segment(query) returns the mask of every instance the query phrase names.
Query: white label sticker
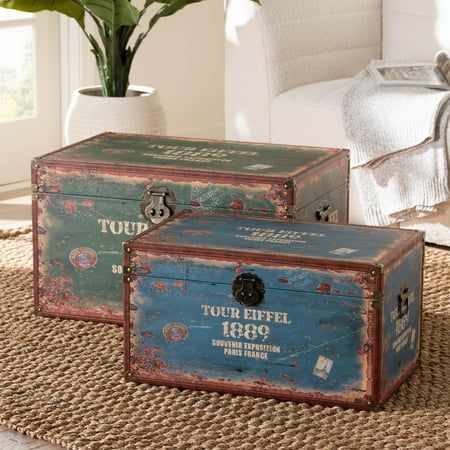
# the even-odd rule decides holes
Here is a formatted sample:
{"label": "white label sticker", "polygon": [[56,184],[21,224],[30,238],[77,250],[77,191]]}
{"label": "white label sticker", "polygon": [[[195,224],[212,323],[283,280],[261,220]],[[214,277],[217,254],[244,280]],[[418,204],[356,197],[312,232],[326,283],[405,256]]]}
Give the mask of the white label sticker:
{"label": "white label sticker", "polygon": [[342,255],[346,255],[357,252],[359,251],[357,249],[345,248],[339,248],[328,252],[331,254]]}
{"label": "white label sticker", "polygon": [[317,361],[312,374],[324,380],[327,380],[333,366],[333,360],[327,358],[321,355],[320,354]]}
{"label": "white label sticker", "polygon": [[413,349],[414,349],[414,347],[416,339],[416,330],[417,329],[413,328],[411,333],[410,344],[410,348]]}
{"label": "white label sticker", "polygon": [[248,166],[242,168],[255,171],[265,170],[273,167],[272,165],[260,164],[256,164]]}

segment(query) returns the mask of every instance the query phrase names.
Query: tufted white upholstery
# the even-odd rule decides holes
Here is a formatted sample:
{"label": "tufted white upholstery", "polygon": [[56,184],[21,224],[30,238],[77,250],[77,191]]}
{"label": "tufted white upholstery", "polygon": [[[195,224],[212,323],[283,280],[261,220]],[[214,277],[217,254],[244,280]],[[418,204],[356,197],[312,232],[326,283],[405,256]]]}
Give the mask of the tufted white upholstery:
{"label": "tufted white upholstery", "polygon": [[295,87],[312,83],[350,77],[366,66],[367,61],[380,55],[381,49],[381,0],[281,0],[262,0],[263,7],[256,10],[264,43],[266,62],[268,67],[269,89],[271,98]]}
{"label": "tufted white upholstery", "polygon": [[[228,0],[226,19],[226,135],[228,139],[311,145],[344,147],[346,143],[340,110],[349,77],[353,77],[374,58],[417,60],[430,60],[441,47],[450,51],[450,0],[261,0],[262,8],[249,1],[239,0]],[[404,222],[401,226],[425,230],[431,242],[450,245],[450,201],[442,206],[440,213],[412,222]],[[361,204],[356,185],[350,184],[350,220],[354,223],[364,223]]]}
{"label": "tufted white upholstery", "polygon": [[[304,145],[344,148],[347,144],[341,112],[342,102],[346,91],[350,85],[352,78],[347,78],[304,85],[285,92],[274,98],[271,110],[272,133],[271,134],[272,142],[280,142],[295,145],[300,142]],[[292,117],[296,118],[297,125],[292,127]],[[322,123],[327,123],[325,131]]]}
{"label": "tufted white upholstery", "polygon": [[[381,57],[381,0],[261,0],[262,9],[252,2],[240,0],[227,0],[226,39],[226,86],[239,86],[237,96],[226,96],[227,137],[241,139],[270,140],[271,132],[270,104],[276,96],[293,88],[316,82],[351,77],[364,68],[371,59]],[[235,67],[242,67],[242,72],[236,73]]]}

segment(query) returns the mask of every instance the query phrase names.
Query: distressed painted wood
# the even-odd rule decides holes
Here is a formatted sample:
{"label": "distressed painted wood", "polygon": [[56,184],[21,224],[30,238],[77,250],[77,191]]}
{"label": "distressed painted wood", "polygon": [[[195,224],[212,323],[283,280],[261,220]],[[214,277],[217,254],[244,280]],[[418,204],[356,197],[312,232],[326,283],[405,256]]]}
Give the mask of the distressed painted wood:
{"label": "distressed painted wood", "polygon": [[[391,229],[289,222],[266,218],[190,212],[186,211],[125,243],[125,371],[126,379],[153,384],[252,395],[288,400],[371,409],[385,401],[417,365],[420,345],[420,310],[422,291],[423,236],[420,232]],[[245,289],[263,296],[262,302],[254,304],[242,303],[235,287],[241,274],[250,274],[250,278],[262,280],[264,291],[262,295],[257,283]]]}
{"label": "distressed painted wood", "polygon": [[153,226],[152,218],[143,217],[141,203],[144,192],[166,189],[174,199],[171,204],[164,196],[163,205],[172,214],[185,209],[200,211],[232,211],[237,214],[274,216],[303,220],[347,221],[347,189],[348,169],[347,152],[342,150],[215,141],[190,140],[175,138],[107,133],[35,159],[32,164],[35,265],[35,299],[37,313],[47,316],[121,323],[123,319],[121,288],[123,241]]}

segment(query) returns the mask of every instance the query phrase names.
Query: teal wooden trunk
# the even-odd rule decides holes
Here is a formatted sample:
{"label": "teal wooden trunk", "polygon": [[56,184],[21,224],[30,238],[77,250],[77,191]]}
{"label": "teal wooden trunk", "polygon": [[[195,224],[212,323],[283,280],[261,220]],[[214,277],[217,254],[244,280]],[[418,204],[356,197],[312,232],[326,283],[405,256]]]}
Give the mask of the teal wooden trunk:
{"label": "teal wooden trunk", "polygon": [[123,318],[121,288],[121,244],[131,237],[165,220],[177,211],[188,208],[200,211],[232,211],[238,214],[268,215],[297,220],[347,221],[347,195],[348,165],[347,152],[342,150],[240,143],[107,133],[35,159],[32,164],[34,240],[35,305],[38,313],[47,316],[121,323]]}
{"label": "teal wooden trunk", "polygon": [[125,351],[125,372],[127,380],[186,388],[243,394],[304,402],[372,409],[384,402],[412,372],[418,363],[420,348],[423,251],[423,234],[416,231],[350,226],[300,223],[254,217],[202,214],[187,211],[131,240],[124,245]]}

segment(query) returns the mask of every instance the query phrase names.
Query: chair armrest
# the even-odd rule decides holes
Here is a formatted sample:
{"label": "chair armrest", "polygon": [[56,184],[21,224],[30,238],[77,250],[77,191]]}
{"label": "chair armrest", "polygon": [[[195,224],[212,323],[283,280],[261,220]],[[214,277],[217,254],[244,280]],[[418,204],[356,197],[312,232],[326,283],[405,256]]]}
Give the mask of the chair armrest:
{"label": "chair armrest", "polygon": [[269,93],[268,69],[257,11],[258,6],[253,2],[241,0],[227,0],[226,5],[225,38],[225,104],[226,138],[236,140],[270,141],[270,107],[272,99]]}
{"label": "chair armrest", "polygon": [[381,0],[282,0],[261,0],[261,7],[248,0],[228,0],[226,18],[226,85],[225,90],[226,102],[226,137],[233,139],[248,139],[271,142],[271,111],[273,99],[283,93],[304,85],[344,78],[352,77],[365,67],[371,59],[381,57]]}

